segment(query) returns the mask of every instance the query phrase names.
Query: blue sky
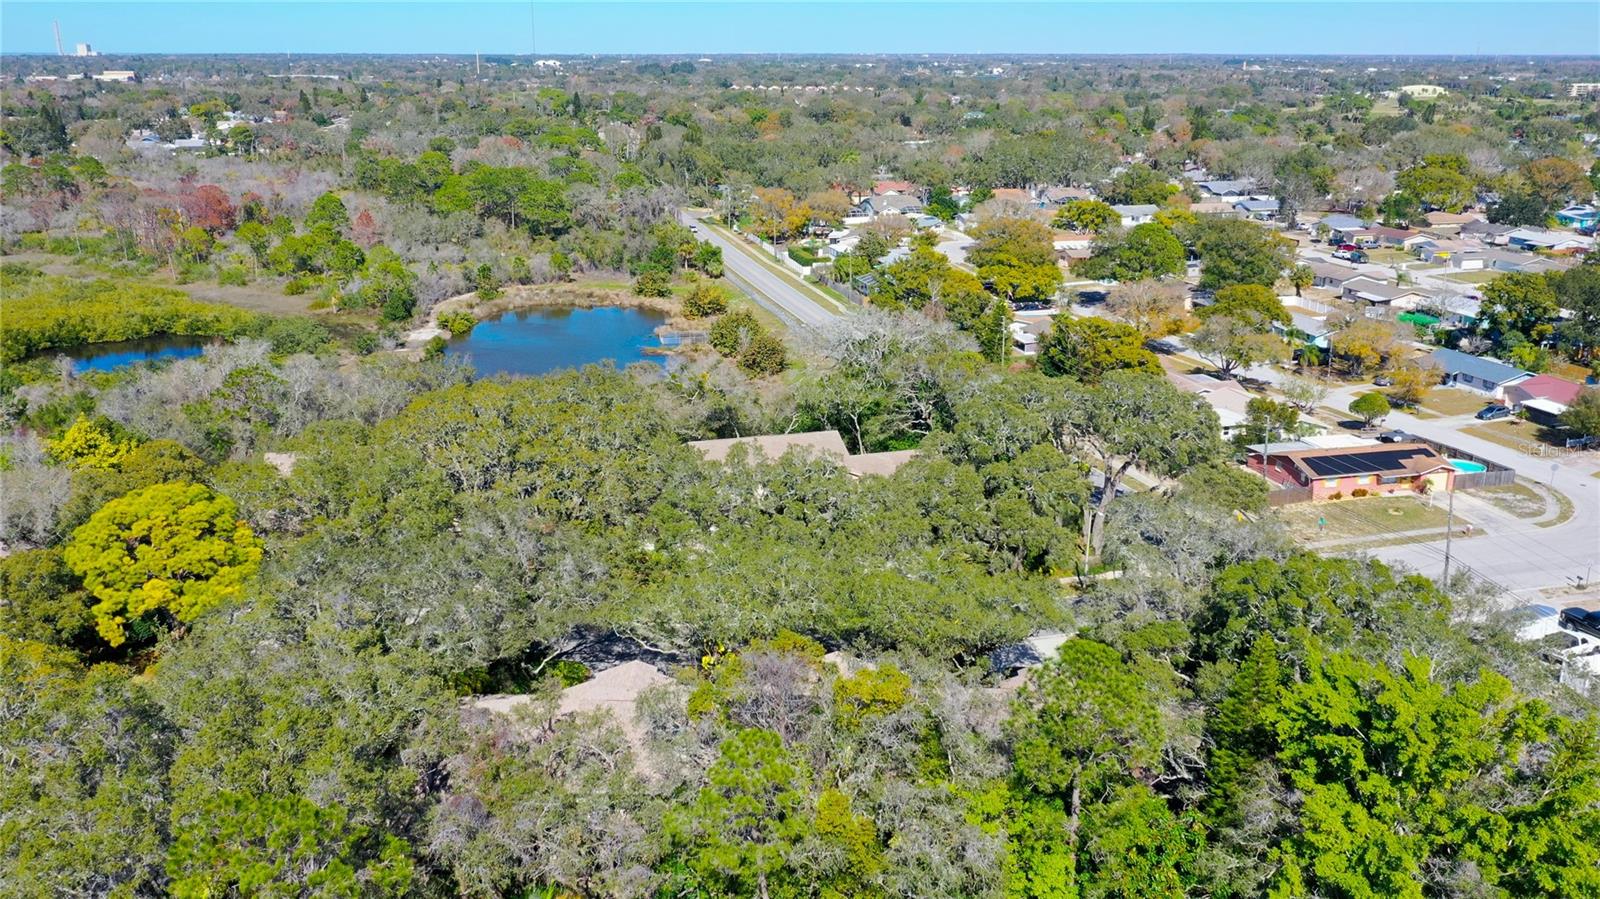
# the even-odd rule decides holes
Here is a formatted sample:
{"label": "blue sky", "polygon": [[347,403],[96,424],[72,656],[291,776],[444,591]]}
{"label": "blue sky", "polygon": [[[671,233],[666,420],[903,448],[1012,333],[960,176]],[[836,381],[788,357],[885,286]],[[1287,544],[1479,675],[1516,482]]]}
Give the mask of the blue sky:
{"label": "blue sky", "polygon": [[195,0],[191,2],[0,2],[0,53],[54,52],[51,22],[59,19],[64,43],[87,42],[106,52],[336,52],[637,53],[914,52],[1306,54],[1600,54],[1600,1],[1415,2],[1279,0],[1224,3],[1180,2],[1057,2],[1005,3],[814,0],[808,3],[759,2],[617,3],[531,2],[250,2],[246,0]]}

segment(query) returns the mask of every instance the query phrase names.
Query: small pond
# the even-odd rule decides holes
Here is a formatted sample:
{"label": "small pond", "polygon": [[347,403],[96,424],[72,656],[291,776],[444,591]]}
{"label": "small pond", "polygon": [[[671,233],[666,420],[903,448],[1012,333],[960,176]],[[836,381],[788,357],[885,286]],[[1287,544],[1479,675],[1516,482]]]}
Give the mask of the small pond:
{"label": "small pond", "polygon": [[132,364],[158,360],[198,357],[215,338],[199,336],[162,335],[147,338],[86,344],[41,354],[49,359],[62,354],[71,359],[77,372],[108,371]]}
{"label": "small pond", "polygon": [[480,322],[468,335],[447,341],[446,354],[465,358],[480,375],[535,375],[610,360],[619,368],[642,360],[665,366],[666,356],[644,352],[662,345],[654,330],[667,320],[661,313],[643,309],[604,307],[600,308],[545,308],[513,311]]}

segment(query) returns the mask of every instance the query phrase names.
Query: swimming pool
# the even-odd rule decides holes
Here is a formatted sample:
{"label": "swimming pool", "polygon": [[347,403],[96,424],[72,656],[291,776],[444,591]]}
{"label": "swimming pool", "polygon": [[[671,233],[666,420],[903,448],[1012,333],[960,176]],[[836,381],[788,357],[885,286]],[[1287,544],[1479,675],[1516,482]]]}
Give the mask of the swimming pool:
{"label": "swimming pool", "polygon": [[1448,458],[1448,463],[1462,473],[1474,473],[1487,471],[1484,464],[1472,461],[1454,458]]}

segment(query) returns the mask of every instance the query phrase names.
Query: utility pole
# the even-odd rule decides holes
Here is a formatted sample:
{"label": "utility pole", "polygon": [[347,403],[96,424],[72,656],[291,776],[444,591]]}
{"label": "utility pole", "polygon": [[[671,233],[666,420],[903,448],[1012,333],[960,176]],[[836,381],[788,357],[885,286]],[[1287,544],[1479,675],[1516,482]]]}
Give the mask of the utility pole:
{"label": "utility pole", "polygon": [[1449,572],[1451,559],[1451,547],[1453,528],[1453,517],[1454,489],[1448,491],[1449,497],[1447,512],[1446,537],[1443,572],[1440,586],[1448,587]]}

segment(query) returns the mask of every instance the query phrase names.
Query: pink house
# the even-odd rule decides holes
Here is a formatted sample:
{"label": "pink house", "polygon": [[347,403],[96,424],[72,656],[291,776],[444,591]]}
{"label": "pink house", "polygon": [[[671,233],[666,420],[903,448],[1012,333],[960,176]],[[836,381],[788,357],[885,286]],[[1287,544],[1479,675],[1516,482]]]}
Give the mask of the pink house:
{"label": "pink house", "polygon": [[1269,454],[1252,451],[1248,466],[1279,485],[1310,488],[1312,500],[1328,500],[1356,496],[1453,491],[1457,469],[1430,447],[1412,442],[1391,445],[1309,449]]}

